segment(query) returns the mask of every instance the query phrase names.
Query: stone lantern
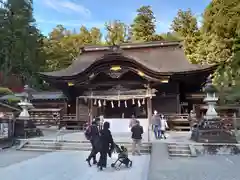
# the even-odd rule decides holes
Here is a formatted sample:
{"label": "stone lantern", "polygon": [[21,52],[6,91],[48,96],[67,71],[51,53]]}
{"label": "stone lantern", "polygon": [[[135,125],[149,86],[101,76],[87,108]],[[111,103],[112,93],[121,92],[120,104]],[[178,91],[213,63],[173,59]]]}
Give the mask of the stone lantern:
{"label": "stone lantern", "polygon": [[22,137],[26,138],[29,137],[29,132],[34,132],[36,128],[36,127],[33,121],[31,120],[29,112],[29,109],[33,108],[33,106],[31,102],[33,89],[29,88],[28,84],[27,86],[26,84],[24,87],[24,92],[18,95],[17,96],[22,99],[20,101],[18,104],[22,109],[18,118],[16,118],[15,125],[15,137]]}
{"label": "stone lantern", "polygon": [[20,95],[18,96],[22,99],[21,100],[18,104],[22,109],[22,110],[19,116],[20,119],[25,119],[23,120],[29,119],[30,116],[28,110],[32,108],[33,108],[33,106],[31,102],[30,102],[32,98],[32,91],[34,91],[30,88],[28,87],[30,86],[26,85],[24,87],[24,92]]}
{"label": "stone lantern", "polygon": [[198,142],[205,143],[236,143],[236,140],[235,135],[225,129],[220,117],[216,111],[215,106],[219,98],[216,95],[216,89],[212,83],[212,78],[210,75],[207,79],[206,84],[204,88],[204,92],[206,93],[206,98],[205,96],[204,101],[207,105],[207,111],[205,115],[198,123],[193,129],[192,132],[191,139]]}
{"label": "stone lantern", "polygon": [[204,90],[205,94],[206,92],[206,98],[205,96],[204,101],[208,106],[206,114],[204,117],[204,119],[208,120],[217,119],[219,118],[218,114],[215,109],[215,106],[218,100],[218,97],[216,95],[216,89],[212,83],[212,78],[210,75],[207,79],[206,84]]}

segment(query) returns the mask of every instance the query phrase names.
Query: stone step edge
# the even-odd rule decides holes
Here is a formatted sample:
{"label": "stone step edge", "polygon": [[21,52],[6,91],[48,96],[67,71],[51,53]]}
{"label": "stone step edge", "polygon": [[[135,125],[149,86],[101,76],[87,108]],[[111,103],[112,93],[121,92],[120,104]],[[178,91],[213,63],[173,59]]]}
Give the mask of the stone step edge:
{"label": "stone step edge", "polygon": [[[91,149],[91,147],[75,147],[61,146],[63,147],[59,146],[61,147],[48,146],[42,147],[44,146],[26,146],[21,149],[27,148],[30,149],[75,149],[84,150],[86,149],[90,151]],[[140,151],[151,151],[151,149],[149,148],[141,148]],[[128,149],[128,151],[132,151],[132,149]]]}
{"label": "stone step edge", "polygon": [[[67,145],[81,145],[79,144],[86,145],[91,145],[91,144],[90,142],[78,143],[74,143],[70,142],[72,143],[60,142],[42,142],[44,141],[38,142],[33,142],[29,141],[31,142],[27,142],[24,144],[57,144],[64,145],[62,144]],[[115,143],[118,145],[122,145],[129,146],[133,144],[131,143]],[[140,145],[143,146],[150,146],[153,144],[148,143],[150,144],[143,143],[143,144]]]}
{"label": "stone step edge", "polygon": [[[18,151],[31,151],[44,152],[42,151],[47,152],[63,152],[76,151],[80,151],[78,152],[85,151],[90,151],[88,150],[78,150],[64,149],[56,150],[58,149],[34,149],[28,148],[24,148]],[[147,152],[145,151],[140,153],[143,155],[147,155],[151,153],[149,152]]]}
{"label": "stone step edge", "polygon": [[[84,147],[79,146],[81,147],[73,147],[69,146],[71,147],[67,146],[33,146],[29,145],[27,146],[27,145],[25,146],[21,149],[26,148],[34,148],[32,149],[36,148],[51,149],[55,149],[59,148],[64,149],[64,148],[71,149],[91,149],[91,146],[88,147],[84,146],[86,147],[82,146]],[[147,147],[146,148],[142,147],[141,147],[141,150],[146,150],[150,151],[152,149]],[[127,149],[130,150],[131,150],[131,148]]]}
{"label": "stone step edge", "polygon": [[[54,142],[61,143],[89,143],[89,141],[85,140],[76,141],[70,140],[51,140],[41,139],[43,140],[39,139],[34,140],[36,139],[29,139],[27,140],[25,139],[20,140],[23,142],[32,142],[30,141],[35,142],[49,142],[49,143],[51,142],[56,143]],[[116,144],[132,144],[132,141],[126,142],[128,141],[115,141]],[[142,144],[152,144],[152,142],[142,142]]]}
{"label": "stone step edge", "polygon": [[167,150],[170,152],[187,152],[191,153],[191,150],[190,149],[186,150],[177,150],[173,149],[175,150],[172,149]]}
{"label": "stone step edge", "polygon": [[190,154],[180,154],[174,153],[176,154],[169,154],[170,157],[195,157]]}
{"label": "stone step edge", "polygon": [[[50,144],[38,143],[32,143],[34,144],[30,143],[25,143],[27,144],[24,144],[24,146],[26,145],[39,146],[74,146],[72,147],[77,146],[86,146],[84,147],[88,146],[91,147],[91,146],[90,142],[89,144],[85,143],[87,144],[80,144],[82,143],[76,144],[64,144],[54,143]],[[151,145],[141,145],[141,147],[145,147],[148,148],[153,146]],[[128,144],[130,145],[123,145],[126,147],[132,147],[132,145]]]}
{"label": "stone step edge", "polygon": [[189,146],[168,146],[169,149],[189,149]]}

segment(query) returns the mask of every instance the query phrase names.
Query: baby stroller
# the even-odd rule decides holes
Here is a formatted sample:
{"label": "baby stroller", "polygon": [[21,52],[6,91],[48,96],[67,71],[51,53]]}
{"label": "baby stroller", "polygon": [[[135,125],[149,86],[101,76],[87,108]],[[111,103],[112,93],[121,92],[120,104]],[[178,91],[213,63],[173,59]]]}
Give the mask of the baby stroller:
{"label": "baby stroller", "polygon": [[118,169],[119,169],[122,164],[123,164],[128,168],[132,167],[132,162],[128,157],[128,151],[124,146],[120,146],[120,147],[116,144],[114,144],[116,153],[118,153],[118,157],[116,161],[115,162],[111,164],[111,167]]}

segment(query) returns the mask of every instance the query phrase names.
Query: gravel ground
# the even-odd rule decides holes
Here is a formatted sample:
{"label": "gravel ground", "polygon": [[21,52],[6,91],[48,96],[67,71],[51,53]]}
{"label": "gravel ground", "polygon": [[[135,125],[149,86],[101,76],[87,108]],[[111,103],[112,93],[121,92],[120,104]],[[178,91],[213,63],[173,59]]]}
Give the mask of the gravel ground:
{"label": "gravel ground", "polygon": [[157,170],[152,172],[153,173],[148,180],[205,180],[240,180],[240,174],[239,170],[240,164],[240,156],[203,156],[195,158],[179,158],[165,159],[161,162],[160,158]]}
{"label": "gravel ground", "polygon": [[8,166],[25,161],[26,160],[34,158],[40,156],[47,153],[43,152],[37,152],[21,151],[17,151],[14,149],[5,149],[7,150],[0,151],[0,168]]}

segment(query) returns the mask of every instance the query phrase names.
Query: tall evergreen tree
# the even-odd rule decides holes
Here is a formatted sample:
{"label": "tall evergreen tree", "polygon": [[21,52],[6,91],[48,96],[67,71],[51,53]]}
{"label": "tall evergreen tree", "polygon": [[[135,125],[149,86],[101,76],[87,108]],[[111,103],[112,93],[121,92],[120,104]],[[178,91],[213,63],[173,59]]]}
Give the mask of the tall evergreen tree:
{"label": "tall evergreen tree", "polygon": [[153,12],[151,8],[151,6],[143,6],[138,9],[137,10],[137,15],[134,20],[133,24],[131,25],[131,29],[133,41],[149,41],[160,40],[163,38],[160,36],[155,34],[156,23],[156,19]]}
{"label": "tall evergreen tree", "polygon": [[203,63],[208,63],[212,64],[216,63],[221,64],[215,74],[215,82],[220,85],[222,90],[224,89],[223,86],[227,88],[232,83],[236,76],[232,68],[235,60],[236,60],[235,56],[234,47],[237,41],[236,40],[239,35],[240,23],[240,0],[213,0],[207,7],[203,15],[203,25],[201,29],[202,35],[202,39],[197,48],[198,60]]}
{"label": "tall evergreen tree", "polygon": [[189,9],[186,11],[179,10],[176,17],[174,19],[171,26],[172,30],[183,40],[184,45],[184,49],[185,53],[190,61],[193,63],[197,63],[196,58],[196,47],[199,42],[201,38],[199,29],[197,25],[197,20],[194,16],[190,9]]}
{"label": "tall evergreen tree", "polygon": [[42,39],[41,35],[35,25],[35,21],[33,17],[32,0],[7,0],[0,15],[5,17],[0,21],[1,23],[2,30],[4,34],[2,45],[3,51],[2,56],[4,56],[3,63],[1,67],[1,71],[4,72],[4,78],[7,82],[7,78],[12,74],[18,75],[24,83],[27,83],[37,85],[37,73],[39,70],[39,68],[43,62],[42,53],[43,53],[41,48],[42,44]]}

